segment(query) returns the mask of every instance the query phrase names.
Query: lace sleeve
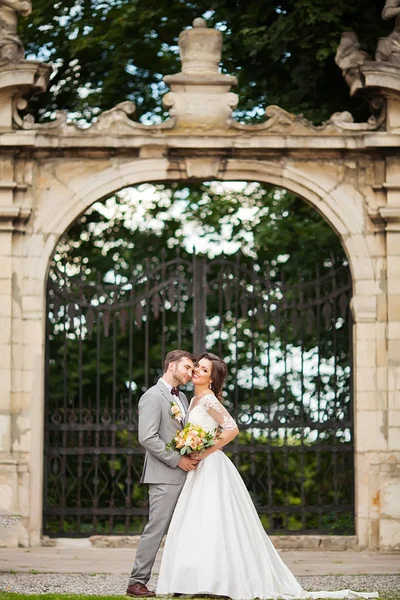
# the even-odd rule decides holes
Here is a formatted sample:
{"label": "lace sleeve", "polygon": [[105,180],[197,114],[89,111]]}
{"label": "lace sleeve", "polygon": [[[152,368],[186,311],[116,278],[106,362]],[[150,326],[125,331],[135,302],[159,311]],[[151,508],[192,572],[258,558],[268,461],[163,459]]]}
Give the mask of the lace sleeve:
{"label": "lace sleeve", "polygon": [[231,430],[237,429],[237,425],[235,421],[228,412],[213,394],[209,394],[200,399],[200,403],[207,411],[210,415],[222,428],[222,429]]}

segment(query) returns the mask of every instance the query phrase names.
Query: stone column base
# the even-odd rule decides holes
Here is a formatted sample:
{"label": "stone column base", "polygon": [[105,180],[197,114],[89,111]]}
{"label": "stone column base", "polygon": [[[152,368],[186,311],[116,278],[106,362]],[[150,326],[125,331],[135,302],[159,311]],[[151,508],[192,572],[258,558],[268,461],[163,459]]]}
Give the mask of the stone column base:
{"label": "stone column base", "polygon": [[29,546],[29,475],[28,466],[25,460],[19,460],[10,455],[0,455],[0,547],[8,547]]}
{"label": "stone column base", "polygon": [[19,531],[20,515],[0,515],[0,548],[6,548],[4,547],[13,548],[18,547],[19,543]]}

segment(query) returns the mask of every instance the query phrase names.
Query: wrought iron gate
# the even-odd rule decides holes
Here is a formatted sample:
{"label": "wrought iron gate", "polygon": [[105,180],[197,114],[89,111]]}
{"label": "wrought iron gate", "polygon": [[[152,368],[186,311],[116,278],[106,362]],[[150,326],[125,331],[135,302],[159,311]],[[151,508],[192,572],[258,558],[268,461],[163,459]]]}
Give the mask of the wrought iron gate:
{"label": "wrought iron gate", "polygon": [[136,266],[129,281],[109,272],[102,281],[89,281],[84,274],[55,261],[51,267],[48,285],[44,492],[44,533],[52,535],[80,536],[95,533],[140,533],[147,515],[147,490],[138,485],[143,457],[137,438],[137,403],[142,392],[159,378],[164,354],[173,347],[201,351],[204,347],[226,358],[229,368],[225,404],[239,422],[241,434],[227,449],[253,498],[263,524],[269,533],[352,533],[354,512],[351,323],[349,307],[351,285],[349,268],[340,267],[310,281],[286,282],[274,269],[251,263],[240,254],[235,257],[154,259]]}

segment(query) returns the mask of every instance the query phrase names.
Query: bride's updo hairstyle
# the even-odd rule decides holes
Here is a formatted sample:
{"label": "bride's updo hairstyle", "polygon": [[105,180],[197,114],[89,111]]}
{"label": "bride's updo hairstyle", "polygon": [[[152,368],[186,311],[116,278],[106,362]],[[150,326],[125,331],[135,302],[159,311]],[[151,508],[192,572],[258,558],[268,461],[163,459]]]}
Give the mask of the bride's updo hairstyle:
{"label": "bride's updo hairstyle", "polygon": [[212,381],[210,385],[211,390],[215,395],[219,401],[222,401],[222,389],[228,370],[226,363],[222,359],[216,355],[208,352],[205,352],[197,357],[196,361],[199,362],[203,357],[212,363],[211,377]]}

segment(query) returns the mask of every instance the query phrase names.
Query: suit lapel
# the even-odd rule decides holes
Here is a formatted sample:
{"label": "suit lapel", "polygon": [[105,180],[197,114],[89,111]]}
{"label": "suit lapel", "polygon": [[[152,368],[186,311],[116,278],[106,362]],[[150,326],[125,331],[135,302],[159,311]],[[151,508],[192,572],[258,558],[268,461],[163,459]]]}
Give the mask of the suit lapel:
{"label": "suit lapel", "polygon": [[184,420],[184,426],[186,426],[189,421],[189,417],[190,405],[192,403],[187,401],[187,399],[185,404],[186,408],[186,412]]}
{"label": "suit lapel", "polygon": [[186,397],[181,391],[179,394],[179,398],[181,402],[185,409],[187,415],[188,407],[188,402]]}
{"label": "suit lapel", "polygon": [[[157,386],[163,398],[167,403],[168,401],[169,408],[171,408],[171,403],[173,402],[173,398],[172,393],[171,395],[161,381],[157,381]],[[181,428],[181,430],[184,426],[184,421],[179,421],[170,416],[170,418],[174,420],[177,426]],[[185,404],[181,397],[180,395],[180,400]]]}
{"label": "suit lapel", "polygon": [[181,402],[185,409],[185,414],[182,423],[182,428],[184,428],[186,426],[188,418],[189,408],[189,404],[187,399],[185,395],[181,391],[179,394],[180,403]]}
{"label": "suit lapel", "polygon": [[157,386],[162,395],[163,399],[168,402],[169,406],[173,400],[172,395],[173,394],[170,394],[162,382],[158,381],[157,384]]}

